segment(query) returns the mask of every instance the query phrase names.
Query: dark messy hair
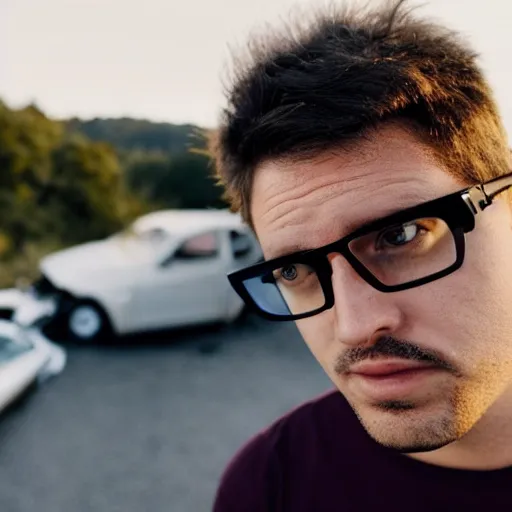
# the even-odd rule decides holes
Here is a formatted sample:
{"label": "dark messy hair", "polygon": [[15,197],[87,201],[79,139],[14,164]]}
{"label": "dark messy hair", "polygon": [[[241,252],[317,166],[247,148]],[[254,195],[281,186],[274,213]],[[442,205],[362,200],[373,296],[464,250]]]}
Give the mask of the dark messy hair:
{"label": "dark messy hair", "polygon": [[356,140],[381,123],[390,120],[405,121],[429,145],[447,170],[465,182],[476,182],[505,173],[508,165],[507,139],[490,89],[477,64],[477,55],[454,33],[434,23],[416,18],[404,0],[395,1],[372,9],[329,9],[313,15],[307,23],[291,23],[280,31],[274,30],[253,38],[246,47],[245,56],[234,60],[233,78],[227,91],[227,105],[223,112],[219,128],[210,135],[209,148],[214,160],[218,179],[224,186],[233,210],[239,211],[251,225],[250,206],[252,182],[255,168],[264,160],[283,157],[303,158]]}

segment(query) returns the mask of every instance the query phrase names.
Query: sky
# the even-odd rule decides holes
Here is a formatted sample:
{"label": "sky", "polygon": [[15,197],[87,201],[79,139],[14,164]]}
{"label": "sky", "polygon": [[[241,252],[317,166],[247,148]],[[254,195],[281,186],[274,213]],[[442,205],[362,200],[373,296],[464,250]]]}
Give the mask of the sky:
{"label": "sky", "polygon": [[[229,62],[230,48],[242,46],[250,31],[257,30],[265,24],[275,24],[300,8],[306,9],[320,0],[113,0],[0,0],[0,98],[14,108],[33,102],[52,117],[63,118],[74,116],[85,118],[126,116],[179,123],[191,122],[206,127],[214,127],[224,102],[222,80]],[[411,2],[422,7],[417,12],[432,16],[460,31],[481,55],[481,64],[493,87],[504,117],[508,133],[512,134],[512,68],[509,63],[512,46],[510,31],[512,3],[507,0],[422,0]]]}

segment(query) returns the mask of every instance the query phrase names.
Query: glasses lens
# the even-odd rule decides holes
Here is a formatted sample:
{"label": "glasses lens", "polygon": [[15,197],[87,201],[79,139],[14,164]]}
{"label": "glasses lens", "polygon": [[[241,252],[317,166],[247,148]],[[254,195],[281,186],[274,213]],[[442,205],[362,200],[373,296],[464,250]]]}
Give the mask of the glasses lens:
{"label": "glasses lens", "polygon": [[452,232],[444,220],[437,218],[420,218],[402,224],[390,226],[355,239],[349,243],[349,248],[352,254],[382,283],[389,286],[396,286],[417,280],[445,270],[450,267],[456,262],[457,256],[456,244]]}
{"label": "glasses lens", "polygon": [[312,312],[324,306],[325,299],[322,287],[316,271],[309,265],[302,263],[296,263],[273,269],[259,276],[244,280],[244,286],[259,308],[268,313],[279,316],[299,315]]}

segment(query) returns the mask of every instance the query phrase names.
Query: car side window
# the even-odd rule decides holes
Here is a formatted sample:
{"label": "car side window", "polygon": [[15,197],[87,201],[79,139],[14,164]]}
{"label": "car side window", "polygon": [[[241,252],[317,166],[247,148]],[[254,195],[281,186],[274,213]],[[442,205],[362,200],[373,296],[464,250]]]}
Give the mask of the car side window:
{"label": "car side window", "polygon": [[251,253],[252,247],[252,242],[249,236],[245,234],[241,233],[237,231],[230,231],[230,240],[233,256],[236,259],[241,259],[247,256]]}
{"label": "car side window", "polygon": [[194,236],[185,241],[175,254],[175,258],[181,260],[200,259],[215,258],[219,253],[219,245],[216,233],[210,232]]}

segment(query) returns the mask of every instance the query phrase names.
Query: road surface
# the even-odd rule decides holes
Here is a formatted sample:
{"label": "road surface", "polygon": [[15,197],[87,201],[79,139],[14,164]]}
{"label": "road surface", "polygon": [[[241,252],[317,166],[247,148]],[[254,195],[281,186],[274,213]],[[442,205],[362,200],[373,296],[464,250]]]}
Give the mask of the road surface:
{"label": "road surface", "polygon": [[69,347],[69,363],[63,374],[44,386],[0,420],[0,512],[209,512],[220,475],[235,450],[253,434],[296,405],[329,389],[330,383],[305,347],[293,325],[270,323],[250,316],[241,324],[222,330],[207,328],[132,338],[108,347]]}

